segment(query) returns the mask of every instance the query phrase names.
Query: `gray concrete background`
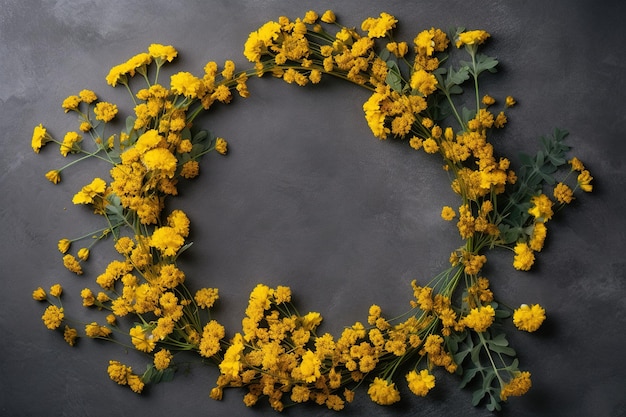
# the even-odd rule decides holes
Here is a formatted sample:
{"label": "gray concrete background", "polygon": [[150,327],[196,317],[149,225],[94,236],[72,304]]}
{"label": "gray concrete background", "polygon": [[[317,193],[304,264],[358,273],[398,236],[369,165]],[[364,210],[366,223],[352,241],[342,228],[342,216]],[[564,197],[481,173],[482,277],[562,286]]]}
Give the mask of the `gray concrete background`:
{"label": "gray concrete background", "polygon": [[[3,284],[0,299],[0,414],[5,416],[274,415],[266,406],[247,409],[241,402],[243,391],[228,390],[222,403],[207,398],[218,372],[212,367],[193,366],[171,383],[157,385],[140,397],[110,381],[105,373],[109,358],[143,367],[146,360],[113,345],[83,339],[74,349],[41,324],[42,307],[31,299],[32,289],[60,282],[65,286],[64,304],[81,312],[79,291],[94,280],[111,255],[107,243],[97,246],[82,278],[73,276],[63,269],[55,244],[61,236],[82,234],[94,227],[93,215],[71,204],[72,194],[95,175],[95,167],[77,166],[55,187],[42,174],[64,162],[52,146],[35,155],[29,147],[32,128],[42,122],[58,137],[74,126],[74,119],[64,114],[59,104],[68,95],[90,87],[104,99],[127,104],[124,91],[111,89],[103,80],[109,68],[157,42],[176,46],[181,56],[170,69],[201,73],[205,61],[232,59],[243,68],[247,65],[241,52],[248,33],[278,15],[302,16],[307,9],[334,9],[342,23],[358,26],[363,19],[386,11],[399,17],[398,37],[410,41],[422,28],[460,26],[491,31],[489,52],[501,60],[501,71],[483,85],[494,96],[514,95],[520,104],[509,113],[510,124],[496,146],[504,154],[535,150],[536,138],[559,126],[572,132],[568,142],[595,175],[594,194],[583,196],[551,222],[548,243],[531,274],[512,270],[510,254],[492,254],[486,271],[498,297],[509,304],[539,302],[548,310],[548,322],[534,335],[511,332],[510,339],[535,384],[526,397],[510,399],[502,416],[626,416],[624,389],[626,366],[621,355],[626,338],[624,192],[625,58],[623,54],[625,3],[617,1],[412,1],[344,1],[294,2],[274,0],[184,1],[4,0],[0,6],[0,196],[0,274]],[[445,266],[449,253],[460,244],[453,226],[439,220],[440,206],[457,203],[435,161],[401,143],[376,141],[368,130],[360,109],[367,92],[329,79],[316,88],[300,89],[269,78],[250,82],[251,97],[217,109],[201,121],[207,128],[230,141],[230,153],[226,158],[211,155],[203,160],[200,177],[184,186],[172,206],[185,209],[191,218],[193,246],[181,262],[191,284],[219,286],[222,298],[217,314],[231,332],[238,330],[248,294],[257,282],[290,285],[302,311],[317,310],[325,317],[325,329],[337,334],[341,327],[366,318],[368,305],[376,302],[389,314],[404,311],[410,298],[410,280],[426,280]],[[426,399],[416,398],[403,388],[403,401],[390,409],[373,405],[362,389],[343,415],[489,416],[485,409],[471,407],[471,392],[457,389],[458,379],[439,373],[437,387]],[[285,415],[335,415],[319,407],[304,406],[286,410]]]}

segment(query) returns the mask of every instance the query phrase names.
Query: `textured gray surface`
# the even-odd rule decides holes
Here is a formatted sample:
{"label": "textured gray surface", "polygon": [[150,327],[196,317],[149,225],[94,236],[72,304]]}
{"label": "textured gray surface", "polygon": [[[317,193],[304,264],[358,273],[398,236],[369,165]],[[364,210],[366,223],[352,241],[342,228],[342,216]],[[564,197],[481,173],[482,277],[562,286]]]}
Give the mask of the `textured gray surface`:
{"label": "textured gray surface", "polygon": [[[0,414],[8,416],[274,415],[267,407],[244,408],[241,391],[227,391],[222,403],[207,398],[217,374],[214,368],[192,367],[191,372],[138,396],[108,380],[106,373],[108,358],[141,364],[144,360],[111,345],[84,340],[73,349],[41,324],[41,307],[30,298],[34,288],[60,282],[66,287],[65,303],[79,309],[79,292],[107,263],[106,243],[95,250],[84,277],[71,277],[61,266],[55,243],[70,230],[74,236],[92,227],[92,215],[70,203],[73,193],[95,174],[92,169],[80,165],[54,187],[42,175],[63,161],[51,148],[34,155],[29,142],[33,126],[42,122],[59,137],[75,120],[63,114],[60,103],[68,95],[90,87],[105,99],[122,102],[126,95],[105,85],[107,69],[155,42],[176,45],[181,57],[172,68],[200,73],[205,61],[233,59],[243,67],[242,47],[250,30],[279,15],[300,16],[312,5],[320,12],[332,7],[343,23],[357,26],[362,19],[386,11],[400,18],[399,36],[409,40],[423,28],[459,25],[491,31],[490,51],[502,61],[501,72],[485,85],[493,95],[512,94],[520,101],[497,148],[507,154],[534,150],[536,138],[558,126],[572,132],[568,142],[596,177],[594,194],[583,196],[553,222],[548,242],[533,272],[522,274],[511,269],[509,255],[491,256],[487,271],[497,295],[508,303],[539,302],[548,310],[549,319],[537,335],[515,333],[510,336],[524,367],[532,372],[534,385],[528,395],[505,404],[504,416],[626,416],[624,389],[626,366],[620,355],[626,340],[624,189],[625,58],[623,52],[625,3],[617,1],[431,2],[322,1],[308,4],[284,1],[172,1],[4,0],[0,10],[0,158],[1,224],[0,261],[3,289],[0,293]],[[248,293],[256,283],[290,284],[302,309],[322,312],[326,330],[336,333],[341,327],[365,318],[369,304],[376,302],[389,312],[402,312],[410,296],[409,281],[426,278],[439,271],[458,242],[454,228],[438,219],[441,205],[457,204],[436,162],[402,144],[373,139],[360,112],[365,92],[332,80],[314,89],[301,89],[270,79],[250,81],[251,97],[221,108],[202,120],[203,125],[230,141],[229,157],[211,155],[202,162],[202,176],[180,189],[183,196],[173,203],[191,217],[194,244],[181,265],[191,281],[221,288],[219,318],[232,330],[238,329]],[[363,389],[344,415],[488,416],[490,412],[470,406],[471,392],[458,390],[456,378],[438,373],[438,387],[424,400],[405,392],[401,403],[389,409],[373,405]],[[332,415],[321,408],[304,406],[286,411],[286,415]]]}

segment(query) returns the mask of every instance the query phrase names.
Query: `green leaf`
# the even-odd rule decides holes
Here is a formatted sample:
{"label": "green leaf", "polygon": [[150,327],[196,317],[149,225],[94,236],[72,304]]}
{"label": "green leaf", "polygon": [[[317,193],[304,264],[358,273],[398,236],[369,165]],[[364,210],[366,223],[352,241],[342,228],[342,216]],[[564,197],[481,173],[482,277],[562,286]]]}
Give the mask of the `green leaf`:
{"label": "green leaf", "polygon": [[387,61],[387,66],[389,69],[386,79],[386,83],[396,92],[401,93],[403,89],[403,84],[402,79],[399,68],[396,62],[392,60]]}
{"label": "green leaf", "polygon": [[126,119],[126,133],[130,134],[130,132],[134,130],[134,126],[136,119],[135,117],[129,116]]}

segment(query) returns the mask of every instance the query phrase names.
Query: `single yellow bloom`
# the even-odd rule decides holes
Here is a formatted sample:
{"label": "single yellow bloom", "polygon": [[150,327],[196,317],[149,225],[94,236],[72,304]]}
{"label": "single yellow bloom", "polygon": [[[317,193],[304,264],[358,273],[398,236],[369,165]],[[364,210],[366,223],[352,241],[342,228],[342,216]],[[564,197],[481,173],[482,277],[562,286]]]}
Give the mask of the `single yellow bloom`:
{"label": "single yellow bloom", "polygon": [[81,101],[80,97],[76,95],[72,95],[70,96],[69,96],[63,101],[62,106],[67,114],[70,110],[76,110],[78,107]]}
{"label": "single yellow bloom", "polygon": [[44,312],[42,319],[46,327],[51,330],[57,329],[61,324],[64,318],[63,308],[60,308],[54,305],[50,305]]}
{"label": "single yellow bloom", "polygon": [[555,199],[559,202],[563,204],[569,204],[574,198],[572,189],[564,183],[560,182],[555,187],[553,192]]}
{"label": "single yellow bloom", "polygon": [[400,400],[400,396],[399,392],[395,386],[395,384],[388,381],[377,376],[370,385],[368,389],[368,394],[373,401],[378,404],[383,405],[390,405],[399,401]]}
{"label": "single yellow bloom", "polygon": [[153,58],[170,62],[177,56],[178,52],[173,46],[169,45],[155,44],[151,44],[148,49],[148,52]]}
{"label": "single yellow bloom", "polygon": [[74,346],[75,345],[78,334],[77,330],[66,325],[64,331],[64,339],[70,346]]}
{"label": "single yellow bloom", "polygon": [[457,49],[464,45],[468,45],[470,46],[483,44],[490,36],[490,34],[483,30],[475,30],[471,31],[467,31],[460,34],[456,43]]}
{"label": "single yellow bloom", "polygon": [[78,262],[74,256],[70,254],[66,254],[63,258],[63,262],[65,267],[70,271],[75,273],[80,276],[83,272],[79,262]]}
{"label": "single yellow bloom", "polygon": [[69,250],[71,243],[72,242],[68,239],[64,238],[64,239],[59,240],[58,245],[58,250],[63,254],[67,253],[68,249]]}
{"label": "single yellow bloom", "polygon": [[309,24],[314,24],[317,20],[319,16],[318,15],[315,11],[311,10],[310,10],[306,12],[304,17],[302,20],[302,22]]}
{"label": "single yellow bloom", "polygon": [[62,293],[63,290],[61,285],[59,284],[54,284],[50,289],[50,294],[55,297],[60,297]]}
{"label": "single yellow bloom", "polygon": [[151,333],[149,333],[143,329],[143,326],[138,325],[130,329],[129,333],[131,337],[131,341],[137,350],[144,352],[151,352],[155,348],[156,344],[156,340]]}
{"label": "single yellow bloom", "polygon": [[94,108],[94,112],[97,120],[102,120],[100,121],[108,122],[114,118],[118,112],[118,109],[116,105],[111,103],[105,102],[98,102]]}
{"label": "single yellow bloom", "polygon": [[468,327],[472,329],[477,332],[484,332],[490,327],[494,320],[495,315],[495,311],[491,305],[485,306],[471,309],[470,313],[463,318],[463,323]]}
{"label": "single yellow bloom", "polygon": [[220,138],[218,137],[216,141],[215,148],[216,151],[221,154],[224,155],[227,153],[227,145],[228,145],[227,141],[222,138]]}
{"label": "single yellow bloom", "polygon": [[534,263],[535,258],[534,254],[532,250],[527,243],[523,242],[518,242],[514,249],[515,255],[513,264],[514,268],[518,270],[527,271],[531,268]]}
{"label": "single yellow bloom", "polygon": [[35,153],[39,153],[40,149],[48,142],[52,140],[50,136],[47,132],[47,129],[40,124],[34,128],[31,143],[32,148]]}
{"label": "single yellow bloom", "polygon": [[581,172],[586,169],[585,168],[584,165],[577,157],[573,157],[572,159],[567,162],[572,166],[572,170]]}
{"label": "single yellow bloom", "polygon": [[503,387],[500,394],[500,398],[505,402],[509,396],[520,396],[524,394],[531,388],[532,384],[531,379],[530,380],[531,374],[528,372],[518,372],[511,381]]}
{"label": "single yellow bloom", "polygon": [[488,95],[485,95],[482,100],[482,103],[487,106],[493,105],[495,103],[495,99],[492,97]]}
{"label": "single yellow bloom", "polygon": [[82,101],[88,104],[89,104],[93,102],[98,99],[96,95],[93,91],[85,89],[81,91],[80,90],[79,96]]}
{"label": "single yellow bloom", "polygon": [[163,370],[168,368],[170,364],[173,357],[172,353],[166,349],[162,349],[154,355],[154,365],[157,370]]}
{"label": "single yellow bloom", "polygon": [[536,304],[529,306],[524,304],[514,311],[513,318],[513,322],[518,329],[530,332],[536,331],[541,325],[546,318],[545,311],[540,305]]}
{"label": "single yellow bloom", "polygon": [[553,212],[552,207],[553,203],[545,194],[541,194],[538,196],[533,196],[530,201],[533,206],[527,211],[539,222],[545,222],[552,218]]}
{"label": "single yellow bloom", "polygon": [[81,260],[85,261],[88,259],[90,252],[88,248],[82,248],[78,251],[77,255]]}
{"label": "single yellow bloom", "polygon": [[507,107],[511,107],[515,105],[516,104],[516,100],[511,96],[507,96],[505,99],[505,106]]}
{"label": "single yellow bloom", "polygon": [[364,20],[361,26],[361,29],[368,32],[367,36],[371,38],[380,38],[386,36],[387,32],[395,28],[397,21],[394,16],[384,12],[377,18],[368,18]]}
{"label": "single yellow bloom", "polygon": [[47,179],[54,184],[56,184],[60,182],[61,178],[60,171],[58,170],[50,170],[52,171],[48,171],[45,175],[46,179]]}
{"label": "single yellow bloom", "polygon": [[422,369],[419,374],[414,370],[410,371],[406,376],[409,388],[415,395],[422,396],[426,396],[430,389],[432,389],[435,385],[435,377],[429,373],[427,369]]}
{"label": "single yellow bloom", "polygon": [[444,206],[442,209],[441,216],[444,220],[449,221],[451,221],[456,215],[456,213],[453,208],[448,206]]}
{"label": "single yellow bloom", "polygon": [[121,385],[126,385],[128,382],[128,376],[132,373],[132,368],[125,365],[117,361],[110,360],[107,372],[111,380]]}
{"label": "single yellow bloom", "polygon": [[591,192],[593,189],[593,185],[591,185],[591,180],[592,182],[593,178],[588,170],[584,170],[578,175],[577,180],[578,184],[581,189],[586,192]]}
{"label": "single yellow bloom", "polygon": [[323,14],[321,18],[321,21],[325,23],[333,23],[336,21],[336,17],[335,13],[331,10],[326,10]]}
{"label": "single yellow bloom", "polygon": [[32,295],[33,299],[38,301],[42,301],[46,300],[47,296],[45,291],[42,287],[38,287],[37,289],[33,291]]}

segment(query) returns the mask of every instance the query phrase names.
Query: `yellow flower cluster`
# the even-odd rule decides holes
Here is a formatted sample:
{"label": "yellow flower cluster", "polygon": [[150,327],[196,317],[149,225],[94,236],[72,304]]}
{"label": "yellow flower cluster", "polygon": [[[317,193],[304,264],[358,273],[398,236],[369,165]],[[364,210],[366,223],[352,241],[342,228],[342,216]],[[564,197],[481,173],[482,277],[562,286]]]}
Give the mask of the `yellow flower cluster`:
{"label": "yellow flower cluster", "polygon": [[[112,235],[117,255],[95,279],[99,291],[85,288],[80,293],[83,306],[106,311],[106,323],[91,322],[84,326],[85,337],[117,341],[119,335],[129,341],[123,344],[154,357],[145,374],[135,375],[130,367],[111,360],[107,371],[112,380],[139,393],[146,385],[171,377],[176,366],[173,351],[195,351],[204,361],[216,363],[221,373],[209,396],[219,400],[227,387],[246,387],[244,402],[249,407],[264,399],[278,412],[290,404],[310,402],[338,411],[354,399],[356,386],[364,385],[372,402],[387,406],[401,400],[395,373],[409,365],[405,380],[412,394],[425,397],[435,386],[435,367],[453,373],[474,367],[482,371],[470,373],[468,379],[483,377],[474,396],[476,403],[490,393],[489,409],[499,409],[498,401],[527,392],[531,385],[529,372],[520,372],[513,351],[495,323],[512,313],[513,324],[522,331],[535,332],[546,318],[545,310],[535,303],[510,311],[496,302],[488,279],[481,275],[488,249],[501,246],[514,251],[513,268],[529,271],[548,234],[546,224],[562,205],[573,202],[575,190],[592,191],[592,176],[577,157],[568,162],[576,178],[576,187],[553,177],[554,167],[567,164],[558,138],[533,160],[529,156],[519,175],[510,168],[509,158],[498,156],[489,140],[491,130],[503,128],[508,120],[504,110],[516,105],[513,96],[505,97],[501,110],[493,110],[498,100],[488,95],[479,96],[478,75],[495,67],[498,61],[476,51],[492,36],[484,30],[460,31],[451,36],[436,28],[420,31],[410,43],[395,40],[391,32],[399,21],[387,12],[364,20],[359,30],[337,24],[335,14],[329,10],[320,15],[311,9],[301,18],[280,17],[251,32],[244,46],[244,55],[255,67],[237,73],[234,61],[226,60],[221,70],[215,61],[208,62],[201,77],[182,70],[170,76],[169,87],[158,82],[161,67],[179,55],[173,46],[156,44],[111,69],[105,79],[110,86],[123,85],[133,97],[133,114],[118,134],[104,134],[108,124],[118,115],[118,105],[102,101],[89,89],[64,99],[62,109],[78,114],[79,130],[67,132],[61,142],[54,139],[41,124],[34,128],[30,146],[37,154],[49,141],[58,144],[61,155],[80,154],[79,158],[44,175],[55,184],[61,180],[61,172],[76,162],[92,157],[110,162],[110,181],[97,177],[73,195],[73,204],[88,206],[105,219],[107,226],[82,238],[58,240],[65,268],[79,275],[95,242]],[[370,305],[366,321],[347,326],[338,337],[317,331],[323,319],[318,311],[300,315],[292,303],[290,287],[258,285],[251,291],[241,330],[226,341],[226,328],[211,316],[211,309],[220,296],[217,288],[188,289],[184,272],[177,266],[177,259],[189,246],[190,220],[181,209],[165,213],[166,199],[178,195],[178,180],[199,176],[199,158],[210,151],[227,154],[228,142],[194,126],[195,118],[218,102],[231,103],[234,89],[242,97],[248,97],[247,79],[268,74],[299,86],[321,83],[323,74],[344,79],[371,92],[362,107],[367,124],[375,137],[405,139],[412,149],[441,157],[453,190],[462,200],[456,210],[447,204],[441,211],[442,220],[453,221],[464,244],[450,254],[449,267],[423,286],[413,280],[411,310],[393,319],[384,318],[380,305]],[[73,346],[81,335],[66,323],[65,311],[59,301],[64,289],[57,283],[46,292],[41,286],[32,292],[33,299],[50,303],[41,317],[46,328],[62,331],[65,342]],[[463,92],[462,83],[473,80],[475,108],[459,108],[452,98]],[[442,66],[454,49],[451,43],[472,58],[457,69]],[[73,242],[94,236],[93,243],[70,253]],[[147,85],[133,93],[133,77],[143,78]],[[125,329],[118,318],[132,316],[135,324]],[[448,106],[452,116],[443,118],[438,109]],[[552,185],[553,202],[542,187]],[[90,150],[82,136],[94,138]],[[490,394],[500,389],[500,400]],[[546,159],[554,165],[544,169]]]}

